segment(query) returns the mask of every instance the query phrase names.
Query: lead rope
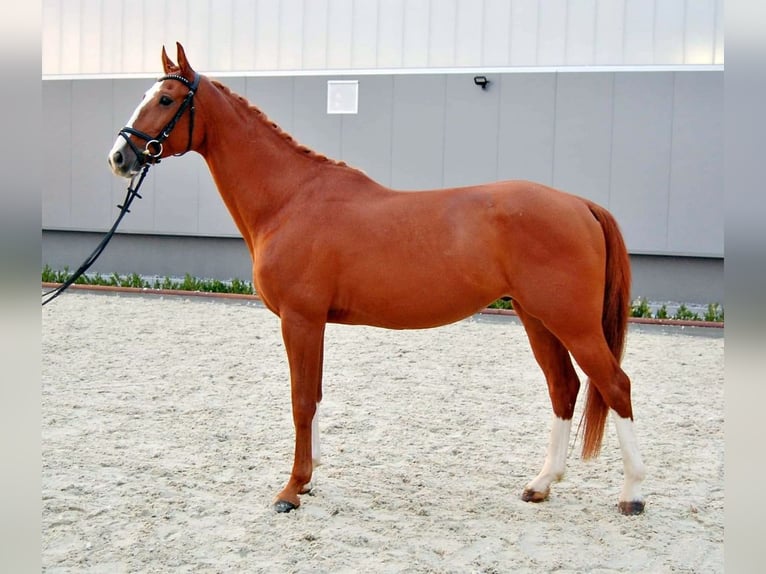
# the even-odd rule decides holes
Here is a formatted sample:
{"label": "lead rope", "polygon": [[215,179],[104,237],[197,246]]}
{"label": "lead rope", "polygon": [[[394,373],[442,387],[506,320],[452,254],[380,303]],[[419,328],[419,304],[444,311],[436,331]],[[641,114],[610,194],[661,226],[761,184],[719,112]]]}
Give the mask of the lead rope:
{"label": "lead rope", "polygon": [[42,306],[52,301],[73,284],[91,267],[104,250],[115,233],[118,226],[123,218],[130,210],[129,208],[135,198],[142,198],[138,191],[149,169],[152,164],[147,163],[143,167],[139,175],[133,177],[128,187],[125,199],[122,205],[116,206],[121,210],[113,225],[95,249],[85,260],[77,270],[64,282],[54,289],[43,294]]}

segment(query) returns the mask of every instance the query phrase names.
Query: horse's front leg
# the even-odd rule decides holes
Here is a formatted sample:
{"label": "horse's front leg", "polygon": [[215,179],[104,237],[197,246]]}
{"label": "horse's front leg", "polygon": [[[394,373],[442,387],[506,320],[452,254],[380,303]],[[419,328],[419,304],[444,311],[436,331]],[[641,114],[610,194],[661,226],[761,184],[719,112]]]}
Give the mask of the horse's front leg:
{"label": "horse's front leg", "polygon": [[[325,321],[311,321],[301,316],[283,315],[281,324],[290,368],[292,411],[295,430],[295,440],[294,463],[290,478],[284,489],[278,494],[274,503],[275,510],[279,512],[288,512],[300,506],[300,495],[309,491],[313,471],[312,450],[312,428],[318,403],[320,399]],[[318,440],[314,440],[314,450],[317,450]]]}

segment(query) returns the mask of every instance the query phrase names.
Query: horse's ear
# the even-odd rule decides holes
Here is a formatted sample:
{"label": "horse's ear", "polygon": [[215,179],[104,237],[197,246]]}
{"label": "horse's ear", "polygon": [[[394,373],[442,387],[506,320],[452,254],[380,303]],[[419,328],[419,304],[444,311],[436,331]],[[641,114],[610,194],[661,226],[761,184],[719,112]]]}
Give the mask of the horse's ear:
{"label": "horse's ear", "polygon": [[193,77],[194,71],[187,60],[183,46],[177,41],[177,58],[180,69],[183,75],[187,77]]}
{"label": "horse's ear", "polygon": [[163,44],[162,53],[162,62],[164,71],[166,74],[170,73],[175,69],[177,69],[177,67],[173,62],[168,56],[164,45]]}

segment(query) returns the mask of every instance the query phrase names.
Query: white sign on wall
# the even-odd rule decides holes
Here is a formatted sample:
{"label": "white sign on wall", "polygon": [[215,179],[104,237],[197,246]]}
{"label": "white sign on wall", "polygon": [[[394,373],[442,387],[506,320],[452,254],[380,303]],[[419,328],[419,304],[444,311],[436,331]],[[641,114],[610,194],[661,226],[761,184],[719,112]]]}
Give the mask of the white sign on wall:
{"label": "white sign on wall", "polygon": [[358,80],[328,80],[327,85],[327,114],[358,114]]}

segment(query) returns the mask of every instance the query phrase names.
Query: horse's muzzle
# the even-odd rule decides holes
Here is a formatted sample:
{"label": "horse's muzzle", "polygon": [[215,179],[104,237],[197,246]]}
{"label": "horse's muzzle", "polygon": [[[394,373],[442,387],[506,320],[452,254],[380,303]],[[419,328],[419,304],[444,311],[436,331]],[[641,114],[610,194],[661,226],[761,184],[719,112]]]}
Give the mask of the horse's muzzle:
{"label": "horse's muzzle", "polygon": [[128,178],[133,176],[139,171],[141,166],[139,161],[132,149],[123,142],[118,141],[108,155],[108,162],[110,167],[116,176]]}

